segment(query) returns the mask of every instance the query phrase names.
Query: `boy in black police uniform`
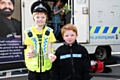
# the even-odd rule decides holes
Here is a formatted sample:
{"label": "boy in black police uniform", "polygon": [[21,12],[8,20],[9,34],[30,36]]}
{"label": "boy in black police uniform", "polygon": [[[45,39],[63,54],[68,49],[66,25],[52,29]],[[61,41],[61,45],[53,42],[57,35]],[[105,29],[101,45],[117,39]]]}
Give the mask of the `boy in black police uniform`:
{"label": "boy in black police uniform", "polygon": [[90,59],[87,51],[86,48],[77,43],[76,38],[77,40],[78,32],[77,34],[77,29],[74,25],[70,24],[66,24],[68,25],[63,26],[61,30],[61,32],[62,36],[65,41],[65,43],[59,47],[56,51],[55,56],[56,54],[57,58],[53,63],[52,72],[52,80],[90,80],[90,75],[89,75],[91,67],[90,64]]}
{"label": "boy in black police uniform", "polygon": [[12,13],[13,15],[15,2],[14,0],[0,0],[0,38],[7,38],[5,37],[10,38],[20,37],[21,33],[21,25],[20,21],[16,20],[18,19],[12,18]]}

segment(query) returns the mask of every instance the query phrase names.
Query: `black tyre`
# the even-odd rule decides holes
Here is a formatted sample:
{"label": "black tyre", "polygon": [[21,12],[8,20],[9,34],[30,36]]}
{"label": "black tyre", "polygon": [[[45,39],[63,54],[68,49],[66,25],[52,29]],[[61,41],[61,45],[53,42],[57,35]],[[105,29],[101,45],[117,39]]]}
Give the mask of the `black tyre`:
{"label": "black tyre", "polygon": [[95,58],[99,60],[106,60],[107,58],[107,54],[108,56],[107,51],[108,50],[104,47],[98,47],[96,50],[95,54]]}

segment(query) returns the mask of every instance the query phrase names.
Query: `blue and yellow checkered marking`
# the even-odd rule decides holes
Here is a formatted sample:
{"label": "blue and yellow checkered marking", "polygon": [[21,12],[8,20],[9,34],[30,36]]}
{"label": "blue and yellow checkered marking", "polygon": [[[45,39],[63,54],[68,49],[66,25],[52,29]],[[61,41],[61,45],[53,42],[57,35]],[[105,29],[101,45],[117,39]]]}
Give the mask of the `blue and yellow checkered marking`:
{"label": "blue and yellow checkered marking", "polygon": [[[44,42],[43,47],[43,52],[46,53],[47,51],[47,49],[48,37],[46,34],[44,37],[44,41],[43,44]],[[49,28],[46,30],[50,32],[51,29]]]}
{"label": "blue and yellow checkered marking", "polygon": [[116,26],[90,26],[90,33],[97,33],[102,34],[102,33],[107,34],[114,33],[112,34],[116,33],[116,34],[120,33],[120,27]]}
{"label": "blue and yellow checkered marking", "polygon": [[[38,56],[37,49],[38,44],[37,43],[37,39],[32,36],[30,37],[33,41],[35,46],[34,45],[34,50],[35,52],[34,57]],[[28,29],[27,32],[28,33],[32,31]]]}

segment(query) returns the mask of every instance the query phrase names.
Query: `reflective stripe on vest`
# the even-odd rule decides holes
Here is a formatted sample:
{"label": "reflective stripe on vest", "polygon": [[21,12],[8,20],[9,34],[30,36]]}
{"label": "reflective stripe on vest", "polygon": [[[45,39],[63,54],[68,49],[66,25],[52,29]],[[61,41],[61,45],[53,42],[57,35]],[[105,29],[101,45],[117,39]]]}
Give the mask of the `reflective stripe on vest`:
{"label": "reflective stripe on vest", "polygon": [[[47,48],[48,38],[49,35],[45,35],[44,37],[43,35],[44,39],[42,46],[44,54],[44,57],[47,58],[48,58]],[[46,31],[49,31],[49,33],[51,29],[49,28],[48,27]]]}
{"label": "reflective stripe on vest", "polygon": [[[32,36],[28,38],[31,38],[34,44],[34,57],[38,56],[39,52],[37,50],[38,45],[39,47],[37,39],[35,37]],[[31,30],[27,30],[27,33],[32,33]]]}

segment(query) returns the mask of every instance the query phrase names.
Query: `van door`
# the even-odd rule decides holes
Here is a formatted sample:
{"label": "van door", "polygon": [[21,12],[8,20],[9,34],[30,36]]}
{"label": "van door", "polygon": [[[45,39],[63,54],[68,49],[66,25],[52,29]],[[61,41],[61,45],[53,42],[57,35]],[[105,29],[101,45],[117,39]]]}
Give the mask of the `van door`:
{"label": "van door", "polygon": [[[22,0],[22,4],[21,2],[22,8],[22,27],[23,25],[22,29],[24,33],[24,31],[25,29],[30,27],[35,24],[34,23],[34,22],[31,12],[31,5],[37,0]],[[23,32],[22,35],[23,39],[22,39],[24,42],[24,34]]]}
{"label": "van door", "polygon": [[89,18],[88,5],[88,1],[90,0],[72,0],[72,7],[73,5],[72,10],[72,20],[73,24],[77,27],[78,31],[78,42],[81,43],[88,43],[89,41]]}

